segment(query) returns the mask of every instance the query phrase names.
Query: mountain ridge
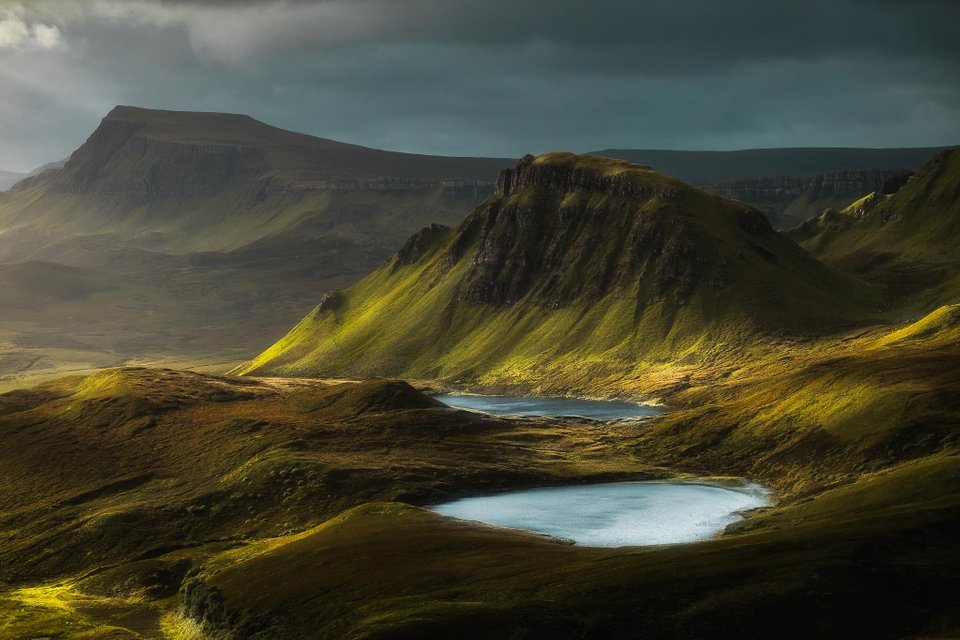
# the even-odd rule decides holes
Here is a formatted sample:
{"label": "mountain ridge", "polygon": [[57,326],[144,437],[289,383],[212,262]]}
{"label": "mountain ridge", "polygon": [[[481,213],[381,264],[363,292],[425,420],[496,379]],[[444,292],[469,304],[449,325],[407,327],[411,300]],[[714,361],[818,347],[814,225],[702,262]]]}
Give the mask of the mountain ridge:
{"label": "mountain ridge", "polygon": [[391,375],[462,380],[477,383],[511,380],[549,387],[552,372],[558,385],[577,366],[601,379],[624,379],[649,361],[702,361],[715,357],[716,352],[748,344],[759,335],[801,334],[846,324],[860,312],[855,301],[870,298],[870,292],[819,263],[773,229],[761,213],[741,203],[711,195],[645,167],[597,156],[556,153],[526,157],[499,176],[497,191],[454,229],[435,228],[410,240],[400,254],[353,287],[338,294],[336,304],[320,305],[276,345],[236,371],[247,374],[318,375]]}

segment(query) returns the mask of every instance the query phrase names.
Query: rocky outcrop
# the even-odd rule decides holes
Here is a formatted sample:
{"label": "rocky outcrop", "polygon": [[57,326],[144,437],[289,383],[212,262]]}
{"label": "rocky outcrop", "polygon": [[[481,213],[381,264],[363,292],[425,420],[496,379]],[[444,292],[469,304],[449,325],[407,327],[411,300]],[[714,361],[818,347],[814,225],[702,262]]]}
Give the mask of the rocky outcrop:
{"label": "rocky outcrop", "polygon": [[515,168],[502,171],[496,183],[495,196],[502,198],[526,188],[539,187],[552,191],[575,192],[582,191],[603,192],[619,196],[644,199],[657,195],[666,198],[676,197],[680,191],[676,185],[648,183],[636,180],[633,175],[621,172],[604,173],[590,167],[570,166],[556,166],[534,162],[534,156],[528,154],[519,161]]}
{"label": "rocky outcrop", "polygon": [[450,227],[436,223],[432,223],[409,238],[397,254],[394,269],[417,262],[432,248],[451,231]]}
{"label": "rocky outcrop", "polygon": [[222,593],[215,587],[210,586],[198,575],[185,580],[180,590],[181,600],[181,614],[186,618],[196,623],[203,631],[206,637],[212,640],[225,640],[237,638],[248,638],[263,630],[269,625],[265,620],[234,611],[227,607]]}

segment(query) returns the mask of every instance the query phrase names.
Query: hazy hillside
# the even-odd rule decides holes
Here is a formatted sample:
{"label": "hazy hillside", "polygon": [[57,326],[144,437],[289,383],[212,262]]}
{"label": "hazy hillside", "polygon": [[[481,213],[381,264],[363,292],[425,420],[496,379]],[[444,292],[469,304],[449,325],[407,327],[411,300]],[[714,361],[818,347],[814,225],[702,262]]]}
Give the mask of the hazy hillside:
{"label": "hazy hillside", "polygon": [[5,191],[11,188],[15,184],[27,176],[27,174],[16,172],[0,170],[0,191]]}
{"label": "hazy hillside", "polygon": [[280,342],[240,371],[251,373],[326,375],[396,375],[501,384],[517,383],[557,389],[589,383],[595,387],[649,374],[650,362],[706,363],[721,352],[741,348],[761,336],[808,335],[839,327],[861,313],[857,305],[870,297],[870,290],[829,270],[771,228],[762,214],[740,203],[710,195],[641,166],[595,156],[550,154],[522,159],[515,169],[501,173],[496,196],[476,209],[454,230],[433,226],[413,236],[393,259],[349,290],[332,293]]}
{"label": "hazy hillside", "polygon": [[[62,167],[54,163],[0,196],[0,264],[10,265],[8,285],[22,292],[0,308],[0,385],[4,374],[30,374],[168,357],[203,361],[249,357],[297,319],[327,289],[350,284],[389,257],[412,232],[434,221],[457,224],[467,211],[492,192],[496,172],[513,161],[481,158],[445,158],[380,151],[284,131],[240,115],[158,111],[118,106]],[[82,287],[67,301],[29,289],[39,265],[55,265],[62,273],[99,274],[112,285],[88,296]]]}

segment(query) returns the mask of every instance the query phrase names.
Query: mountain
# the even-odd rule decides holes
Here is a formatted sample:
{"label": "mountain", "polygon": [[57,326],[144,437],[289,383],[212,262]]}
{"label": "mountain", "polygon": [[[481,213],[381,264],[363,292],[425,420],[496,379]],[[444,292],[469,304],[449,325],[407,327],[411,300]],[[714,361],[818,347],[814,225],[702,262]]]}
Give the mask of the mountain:
{"label": "mountain", "polygon": [[597,154],[647,165],[715,194],[740,200],[763,211],[777,228],[788,229],[828,208],[841,209],[868,193],[889,188],[938,153],[950,147],[888,149],[820,148],[757,149],[718,152],[608,149]]}
{"label": "mountain", "polygon": [[872,192],[841,211],[829,210],[792,230],[791,236],[828,264],[881,284],[891,293],[891,305],[918,304],[929,310],[941,304],[955,302],[960,296],[960,243],[960,150],[943,151],[926,164],[895,193]]}
{"label": "mountain", "polygon": [[[56,163],[17,183],[12,191],[0,194],[0,265],[25,265],[18,274],[44,263],[83,273],[110,274],[116,285],[90,298],[99,308],[99,317],[79,310],[86,323],[77,323],[77,300],[65,305],[44,297],[43,310],[24,322],[24,308],[0,304],[0,386],[5,375],[52,374],[62,370],[171,358],[195,362],[242,360],[258,352],[328,289],[350,284],[386,260],[412,232],[432,222],[458,223],[471,208],[493,192],[496,173],[513,160],[438,157],[382,151],[284,131],[242,115],[161,111],[117,106],[62,166]],[[4,368],[3,361],[19,363],[15,368]]]}
{"label": "mountain", "polygon": [[472,212],[455,230],[434,225],[412,236],[394,258],[352,288],[332,292],[284,338],[238,372],[293,375],[397,375],[570,390],[591,379],[592,390],[642,373],[652,362],[705,363],[724,351],[734,352],[759,339],[813,334],[838,328],[860,314],[858,304],[869,299],[871,292],[825,267],[773,229],[761,213],[741,203],[708,194],[645,167],[598,156],[557,153],[525,158],[499,176],[496,194]]}

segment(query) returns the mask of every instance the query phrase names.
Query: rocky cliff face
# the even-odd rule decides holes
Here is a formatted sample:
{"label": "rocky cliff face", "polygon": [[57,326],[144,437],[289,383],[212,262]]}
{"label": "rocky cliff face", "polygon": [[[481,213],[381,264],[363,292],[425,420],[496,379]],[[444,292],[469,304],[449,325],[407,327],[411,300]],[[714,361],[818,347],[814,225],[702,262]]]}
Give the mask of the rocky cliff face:
{"label": "rocky cliff face", "polygon": [[806,194],[812,199],[833,198],[858,198],[868,193],[884,190],[898,184],[902,185],[911,172],[907,170],[857,170],[855,171],[837,171],[814,176],[790,176],[726,181],[706,188],[710,192],[726,197],[748,202],[779,203],[791,201]]}
{"label": "rocky cliff face", "polygon": [[144,125],[138,123],[105,119],[99,128],[71,157],[62,169],[51,177],[51,188],[59,192],[122,195],[146,198],[215,195],[235,184],[254,189],[268,168],[264,152],[260,149],[232,144],[184,144],[138,135]]}
{"label": "rocky cliff face", "polygon": [[[650,171],[651,180],[639,179],[634,171],[617,171],[617,165],[592,166],[588,164],[537,163],[528,155],[514,168],[500,173],[495,198],[476,211],[462,226],[452,244],[447,263],[459,261],[458,249],[476,238],[476,247],[471,259],[471,267],[460,289],[459,300],[475,304],[510,305],[532,293],[536,304],[555,309],[575,300],[595,301],[613,292],[653,300],[667,298],[682,305],[699,286],[723,288],[728,280],[728,261],[706,237],[707,232],[689,211],[709,205],[709,197]],[[720,226],[731,223],[746,235],[764,236],[775,233],[761,213],[744,206],[731,206],[716,200],[715,207],[726,214],[711,223]]]}
{"label": "rocky cliff face", "polygon": [[270,174],[273,167],[264,148],[236,143],[185,143],[143,134],[145,124],[107,118],[88,140],[71,157],[62,169],[19,184],[19,191],[48,180],[51,190],[66,193],[89,193],[131,197],[140,200],[156,198],[192,196],[210,197],[233,187],[261,198],[266,194],[279,192],[328,190],[335,191],[407,192],[441,191],[445,196],[478,202],[493,192],[494,182],[379,176],[368,179],[334,179],[312,182],[308,185],[299,185]]}

